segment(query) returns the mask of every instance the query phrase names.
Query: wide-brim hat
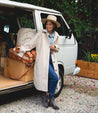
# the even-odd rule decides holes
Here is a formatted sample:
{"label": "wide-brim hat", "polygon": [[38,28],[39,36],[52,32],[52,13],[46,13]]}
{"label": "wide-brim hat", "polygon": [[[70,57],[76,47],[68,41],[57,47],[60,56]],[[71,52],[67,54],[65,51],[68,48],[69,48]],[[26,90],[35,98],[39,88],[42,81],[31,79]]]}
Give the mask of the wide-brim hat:
{"label": "wide-brim hat", "polygon": [[42,23],[45,24],[47,20],[48,22],[48,20],[51,21],[57,25],[57,27],[60,27],[61,26],[59,22],[57,22],[57,17],[53,15],[48,15],[47,18],[41,19]]}

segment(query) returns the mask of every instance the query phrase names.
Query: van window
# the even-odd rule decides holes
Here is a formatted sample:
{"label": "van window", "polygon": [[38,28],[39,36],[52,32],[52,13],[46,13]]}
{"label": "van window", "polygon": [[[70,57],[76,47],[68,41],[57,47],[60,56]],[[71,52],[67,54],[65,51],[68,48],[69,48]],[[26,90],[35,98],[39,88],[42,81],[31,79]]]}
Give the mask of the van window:
{"label": "van window", "polygon": [[34,23],[33,16],[32,12],[30,13],[25,13],[22,15],[18,17],[20,24],[21,27],[29,28],[33,28],[34,29],[35,28]]}
{"label": "van window", "polygon": [[[13,48],[16,45],[16,42],[17,42],[17,33],[19,29],[22,27],[25,27],[25,28],[33,28],[34,29],[36,27],[34,26],[33,15],[32,12],[23,11],[23,10],[16,10],[16,9],[14,9],[12,10],[12,9],[7,10],[7,8],[5,8],[6,9],[6,11],[5,10],[3,10],[3,8],[2,8],[2,12],[0,12],[0,45],[2,45],[2,43],[4,42],[6,46],[5,46],[5,50],[2,49],[2,52],[1,52],[1,49],[2,47],[0,47],[0,56],[8,56],[8,52],[10,48]],[[6,11],[9,11],[6,13]],[[5,52],[4,52],[5,51]]]}
{"label": "van window", "polygon": [[0,14],[0,57],[4,57],[8,55],[8,53],[9,49],[14,47],[16,44],[17,37],[17,33],[19,29],[16,19],[15,15],[10,15]]}
{"label": "van window", "polygon": [[[68,32],[68,29],[64,21],[61,16],[55,16],[57,17],[57,21],[62,25],[58,28],[56,30],[59,34],[59,35],[63,36],[67,36]],[[46,18],[47,18],[48,15],[47,14],[43,14],[42,12],[41,17],[41,19]],[[46,28],[44,24],[43,25],[44,30]]]}
{"label": "van window", "polygon": [[1,32],[12,33],[17,33],[17,32],[19,28],[14,14],[13,16],[11,15],[5,15],[1,14],[0,17],[0,32],[3,31]]}

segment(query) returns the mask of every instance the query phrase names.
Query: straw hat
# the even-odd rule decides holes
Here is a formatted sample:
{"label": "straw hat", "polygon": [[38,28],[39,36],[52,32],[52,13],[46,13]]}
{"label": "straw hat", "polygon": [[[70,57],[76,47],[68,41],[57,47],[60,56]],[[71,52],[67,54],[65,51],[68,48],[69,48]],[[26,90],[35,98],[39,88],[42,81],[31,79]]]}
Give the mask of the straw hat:
{"label": "straw hat", "polygon": [[45,18],[41,20],[44,25],[45,23],[45,22],[49,20],[56,24],[58,28],[59,27],[61,26],[59,22],[57,22],[57,17],[53,15],[48,15],[47,18]]}

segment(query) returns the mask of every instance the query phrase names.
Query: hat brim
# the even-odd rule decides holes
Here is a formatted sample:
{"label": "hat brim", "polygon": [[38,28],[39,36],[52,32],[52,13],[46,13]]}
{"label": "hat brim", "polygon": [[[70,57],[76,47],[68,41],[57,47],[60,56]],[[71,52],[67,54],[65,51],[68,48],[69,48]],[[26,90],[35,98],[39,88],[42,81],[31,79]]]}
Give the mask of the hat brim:
{"label": "hat brim", "polygon": [[50,19],[44,18],[46,19],[41,19],[42,23],[45,24],[47,20],[48,21],[51,21],[57,25],[57,27],[60,27],[62,25],[58,22]]}

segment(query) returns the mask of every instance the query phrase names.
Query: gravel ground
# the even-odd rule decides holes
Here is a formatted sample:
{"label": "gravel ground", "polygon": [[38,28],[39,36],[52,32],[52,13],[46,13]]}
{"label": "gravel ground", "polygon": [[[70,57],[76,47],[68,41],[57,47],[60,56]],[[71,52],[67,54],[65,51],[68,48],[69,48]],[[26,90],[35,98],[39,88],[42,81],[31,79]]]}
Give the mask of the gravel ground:
{"label": "gravel ground", "polygon": [[7,103],[0,106],[0,113],[98,113],[98,80],[92,79],[81,77],[70,75],[64,77],[64,86],[62,91],[59,97],[55,99],[56,103],[60,108],[60,110],[56,111],[51,108],[52,107],[46,108],[44,108],[41,103],[41,101],[40,94],[38,93],[23,97],[12,101]]}

